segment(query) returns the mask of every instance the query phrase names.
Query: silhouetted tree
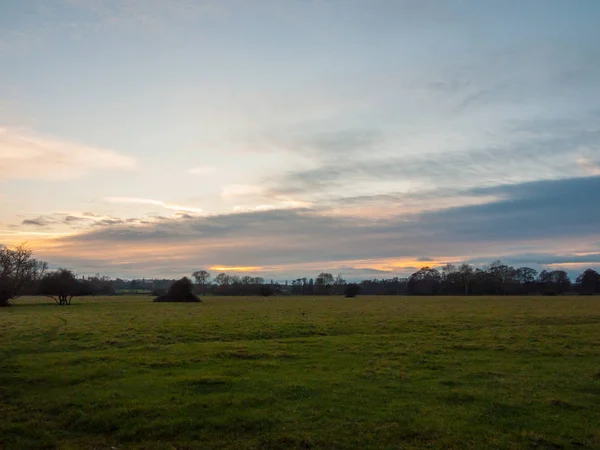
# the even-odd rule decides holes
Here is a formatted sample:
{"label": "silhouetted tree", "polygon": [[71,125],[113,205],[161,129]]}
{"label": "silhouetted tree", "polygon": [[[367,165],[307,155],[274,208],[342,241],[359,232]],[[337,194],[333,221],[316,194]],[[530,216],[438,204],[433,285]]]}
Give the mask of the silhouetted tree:
{"label": "silhouetted tree", "polygon": [[193,292],[193,284],[189,278],[184,277],[174,282],[169,289],[166,295],[160,296],[154,299],[154,302],[202,302]]}
{"label": "silhouetted tree", "polygon": [[521,267],[516,270],[515,276],[516,280],[520,285],[520,293],[530,294],[536,292],[536,279],[538,272],[532,268],[526,267]]}
{"label": "silhouetted tree", "polygon": [[470,287],[472,282],[473,276],[474,271],[472,266],[466,263],[462,263],[457,270],[458,278],[460,281],[461,286],[465,295],[470,295]]}
{"label": "silhouetted tree", "polygon": [[86,288],[75,276],[72,271],[65,269],[59,269],[46,275],[41,279],[39,293],[53,299],[58,305],[67,306],[71,304],[72,298],[76,296],[89,295]]}
{"label": "silhouetted tree", "polygon": [[341,273],[335,277],[335,278],[333,282],[333,293],[337,295],[341,295],[345,292],[344,288],[346,284],[346,282],[343,278]]}
{"label": "silhouetted tree", "polygon": [[441,268],[441,282],[440,293],[445,294],[454,294],[460,289],[456,266],[449,263]]}
{"label": "silhouetted tree", "polygon": [[566,272],[562,270],[549,271],[544,270],[539,274],[538,281],[540,292],[545,295],[552,295],[563,294],[569,290],[571,284],[568,276]]}
{"label": "silhouetted tree", "polygon": [[9,301],[19,296],[28,288],[36,284],[47,269],[47,263],[37,260],[32,257],[32,251],[23,245],[11,248],[5,247],[0,249],[0,307],[4,307],[9,306]]}
{"label": "silhouetted tree", "polygon": [[204,270],[198,270],[193,273],[192,276],[195,280],[200,289],[200,292],[204,294],[206,293],[206,288],[211,276],[211,275],[208,271]]}
{"label": "silhouetted tree", "polygon": [[600,293],[600,274],[592,269],[586,269],[576,280],[577,284],[581,293],[585,295],[591,295],[596,293]]}
{"label": "silhouetted tree", "polygon": [[91,295],[115,295],[115,289],[111,281],[108,277],[96,275],[97,276],[86,277],[85,282],[91,290]]}
{"label": "silhouetted tree", "polygon": [[332,274],[323,272],[317,277],[315,284],[317,292],[315,293],[322,295],[328,295],[334,282],[334,278]]}
{"label": "silhouetted tree", "polygon": [[415,295],[434,295],[438,293],[442,277],[438,270],[428,267],[424,267],[412,274],[408,281],[408,293]]}
{"label": "silhouetted tree", "polygon": [[221,273],[216,276],[214,280],[217,285],[222,286],[226,286],[230,284],[231,284],[231,278],[228,274],[224,273]]}

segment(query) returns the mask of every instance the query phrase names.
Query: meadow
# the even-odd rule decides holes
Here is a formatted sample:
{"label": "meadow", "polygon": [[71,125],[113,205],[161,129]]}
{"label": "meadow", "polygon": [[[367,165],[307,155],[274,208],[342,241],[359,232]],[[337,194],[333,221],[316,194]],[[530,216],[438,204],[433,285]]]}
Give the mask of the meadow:
{"label": "meadow", "polygon": [[364,297],[206,298],[203,304],[152,303],[149,296],[75,298],[71,307],[60,307],[43,298],[18,298],[14,306],[0,310],[0,448],[121,449],[309,449],[538,448],[600,448],[600,297]]}

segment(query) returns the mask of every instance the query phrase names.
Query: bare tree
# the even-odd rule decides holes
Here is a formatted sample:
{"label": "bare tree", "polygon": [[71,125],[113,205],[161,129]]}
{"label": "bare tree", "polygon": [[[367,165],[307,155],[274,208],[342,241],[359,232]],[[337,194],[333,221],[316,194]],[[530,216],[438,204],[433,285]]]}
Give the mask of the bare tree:
{"label": "bare tree", "polygon": [[20,296],[28,284],[36,283],[47,269],[47,263],[37,260],[32,257],[32,251],[24,245],[20,245],[12,248],[5,247],[0,249],[0,307],[9,306],[9,301]]}
{"label": "bare tree", "polygon": [[226,286],[232,284],[232,281],[231,276],[225,273],[219,273],[215,278],[215,282],[220,286]]}
{"label": "bare tree", "polygon": [[473,277],[473,273],[474,271],[472,266],[467,263],[464,263],[459,266],[458,271],[459,277],[461,281],[462,286],[464,289],[465,295],[469,295],[470,291],[470,287]]}
{"label": "bare tree", "polygon": [[339,273],[335,278],[333,282],[334,292],[336,295],[340,295],[344,293],[344,287],[345,287],[347,283],[346,282],[343,278],[341,273]]}
{"label": "bare tree", "polygon": [[207,292],[206,291],[206,287],[211,277],[211,275],[208,271],[201,269],[203,270],[195,271],[192,275],[196,282],[200,287],[200,291],[203,293]]}

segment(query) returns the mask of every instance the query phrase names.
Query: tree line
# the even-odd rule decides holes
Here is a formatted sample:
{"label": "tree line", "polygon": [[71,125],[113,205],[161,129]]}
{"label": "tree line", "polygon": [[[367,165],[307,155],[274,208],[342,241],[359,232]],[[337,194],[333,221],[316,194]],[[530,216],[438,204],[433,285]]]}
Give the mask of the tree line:
{"label": "tree line", "polygon": [[[544,270],[540,272],[528,267],[512,267],[497,260],[481,269],[465,263],[459,265],[447,264],[441,268],[423,267],[407,278],[372,279],[358,282],[347,282],[340,274],[336,276],[324,271],[314,278],[300,278],[283,282],[267,282],[263,277],[243,276],[220,273],[213,277],[207,270],[196,270],[192,275],[194,293],[201,295],[249,296],[254,295],[345,295],[351,298],[359,293],[366,295],[559,295],[569,293],[585,295],[600,294],[600,274],[591,268],[586,270],[572,281],[565,270]],[[97,276],[79,278],[69,269],[48,270],[48,264],[33,257],[32,251],[24,246],[0,248],[0,306],[8,306],[10,300],[22,295],[44,295],[50,297],[59,305],[70,305],[72,297],[90,295],[110,295],[135,292],[153,294],[157,296],[165,295],[176,280],[126,280]],[[191,280],[184,277],[182,285],[192,285]]]}
{"label": "tree line", "polygon": [[[585,295],[600,294],[600,274],[592,269],[587,269],[572,281],[565,270],[543,270],[539,273],[534,269],[527,267],[515,268],[496,260],[488,266],[480,268],[464,263],[459,265],[447,264],[440,269],[425,266],[406,278],[375,279],[363,280],[357,283],[348,283],[339,273],[336,277],[332,273],[322,272],[315,278],[300,278],[282,283],[270,283],[270,289],[279,294],[302,295],[346,295],[348,285],[356,285],[363,295],[559,295],[569,293],[577,293]],[[212,280],[209,272],[202,270],[192,273],[200,292],[218,295],[249,295],[251,290],[265,282],[262,278],[242,277],[220,273]]]}

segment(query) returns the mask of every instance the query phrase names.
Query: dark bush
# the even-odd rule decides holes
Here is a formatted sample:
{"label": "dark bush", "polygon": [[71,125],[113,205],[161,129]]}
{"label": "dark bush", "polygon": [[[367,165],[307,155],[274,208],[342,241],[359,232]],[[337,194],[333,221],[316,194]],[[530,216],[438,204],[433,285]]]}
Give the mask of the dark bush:
{"label": "dark bush", "polygon": [[162,289],[158,288],[157,289],[153,289],[151,292],[151,295],[157,297],[163,296],[167,294],[167,290],[166,289]]}
{"label": "dark bush", "polygon": [[193,293],[193,283],[186,277],[174,282],[165,295],[160,295],[152,301],[156,302],[201,302],[200,298]]}
{"label": "dark bush", "polygon": [[269,285],[261,285],[259,289],[260,295],[267,297],[273,295],[273,288]]}
{"label": "dark bush", "polygon": [[360,291],[360,287],[357,283],[351,283],[346,285],[345,292],[345,297],[350,298],[356,297],[359,293]]}

